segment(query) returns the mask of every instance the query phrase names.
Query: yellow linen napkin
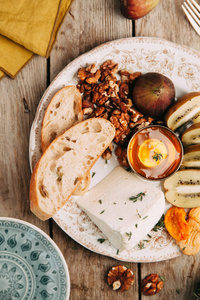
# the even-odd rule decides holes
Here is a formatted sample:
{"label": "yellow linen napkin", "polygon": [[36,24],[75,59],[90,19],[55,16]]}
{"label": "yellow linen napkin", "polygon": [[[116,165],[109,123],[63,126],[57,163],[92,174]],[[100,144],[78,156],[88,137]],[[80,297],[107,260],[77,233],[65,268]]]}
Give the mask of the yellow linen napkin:
{"label": "yellow linen napkin", "polygon": [[30,51],[18,44],[12,41],[5,37],[0,35],[0,69],[6,73],[8,75],[13,78],[15,78],[15,77],[21,69],[32,57],[34,53]]}
{"label": "yellow linen napkin", "polygon": [[0,70],[0,79],[2,79],[5,75],[5,73]]}
{"label": "yellow linen napkin", "polygon": [[50,55],[50,51],[55,40],[57,32],[68,9],[72,1],[73,0],[32,0],[34,1],[26,0],[0,0],[0,69],[9,75],[14,78],[19,71],[30,59],[34,53],[47,57]]}

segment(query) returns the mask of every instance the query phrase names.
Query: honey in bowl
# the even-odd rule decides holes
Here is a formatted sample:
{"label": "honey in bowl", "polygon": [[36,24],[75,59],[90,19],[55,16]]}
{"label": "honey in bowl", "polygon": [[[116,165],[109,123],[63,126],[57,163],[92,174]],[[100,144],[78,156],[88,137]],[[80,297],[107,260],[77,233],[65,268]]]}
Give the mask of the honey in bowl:
{"label": "honey in bowl", "polygon": [[129,143],[127,151],[128,160],[130,165],[135,172],[143,177],[147,179],[156,180],[163,179],[171,175],[176,171],[177,171],[181,164],[183,155],[183,148],[181,143],[179,139],[173,131],[163,126],[157,125],[151,125],[153,126],[148,126],[138,131],[132,138]]}

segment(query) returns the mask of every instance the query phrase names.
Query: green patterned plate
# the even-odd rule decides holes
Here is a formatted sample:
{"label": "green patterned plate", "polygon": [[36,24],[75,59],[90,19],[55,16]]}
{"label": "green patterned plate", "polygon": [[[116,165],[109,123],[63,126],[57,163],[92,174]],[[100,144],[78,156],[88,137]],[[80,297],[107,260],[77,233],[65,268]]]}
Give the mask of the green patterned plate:
{"label": "green patterned plate", "polygon": [[17,219],[0,217],[0,300],[35,300],[65,300],[69,299],[70,287],[70,282],[68,268],[63,256],[56,244],[52,241],[48,235],[38,228],[31,224]]}

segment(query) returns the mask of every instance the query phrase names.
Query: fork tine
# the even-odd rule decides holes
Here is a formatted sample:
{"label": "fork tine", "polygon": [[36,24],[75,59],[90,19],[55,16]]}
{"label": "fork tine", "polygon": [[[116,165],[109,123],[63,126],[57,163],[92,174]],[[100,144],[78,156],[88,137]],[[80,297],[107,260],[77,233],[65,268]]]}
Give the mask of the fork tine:
{"label": "fork tine", "polygon": [[196,23],[191,15],[188,10],[190,10],[190,11],[192,10],[188,7],[187,3],[183,3],[186,5],[184,6],[185,5],[181,5],[183,10],[185,14],[192,26],[199,36],[200,36],[200,25],[199,25]]}
{"label": "fork tine", "polygon": [[196,3],[196,1],[195,0],[191,0],[191,1],[196,9],[200,12],[200,5]]}
{"label": "fork tine", "polygon": [[[192,11],[191,14],[193,16],[195,20],[199,25],[200,27],[200,14],[193,4],[189,1],[191,0],[187,0],[188,3]],[[195,19],[196,17],[197,15],[197,19]]]}

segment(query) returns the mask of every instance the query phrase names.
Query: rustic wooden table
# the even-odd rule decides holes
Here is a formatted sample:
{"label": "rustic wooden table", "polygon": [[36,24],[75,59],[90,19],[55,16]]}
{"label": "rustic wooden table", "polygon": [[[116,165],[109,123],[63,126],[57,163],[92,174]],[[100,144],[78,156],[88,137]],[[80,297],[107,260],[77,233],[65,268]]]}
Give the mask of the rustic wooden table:
{"label": "rustic wooden table", "polygon": [[[121,293],[112,290],[105,281],[106,271],[112,266],[118,264],[116,260],[91,252],[78,244],[64,233],[52,220],[43,223],[30,212],[29,203],[29,182],[31,174],[29,164],[29,137],[31,125],[33,121],[39,101],[46,88],[59,72],[70,62],[81,54],[105,42],[121,38],[136,36],[158,37],[194,48],[195,50],[200,51],[200,39],[189,24],[181,9],[182,0],[161,0],[155,9],[149,14],[143,18],[134,22],[126,19],[120,15],[119,0],[75,0],[61,27],[55,44],[48,60],[42,57],[35,56],[18,75],[14,81],[5,76],[0,82],[0,120],[1,124],[0,181],[1,192],[0,203],[0,216],[18,218],[29,222],[37,226],[50,235],[60,248],[65,258],[69,268],[71,283],[70,299],[76,300],[137,299],[147,299],[140,291],[141,280],[150,273],[157,273],[165,277],[164,289],[152,299],[173,300],[195,299],[192,293],[200,279],[200,254],[193,257],[183,256],[162,262],[152,263],[128,263],[135,274],[135,284],[126,292]],[[29,109],[25,108],[23,99],[25,99]]]}

